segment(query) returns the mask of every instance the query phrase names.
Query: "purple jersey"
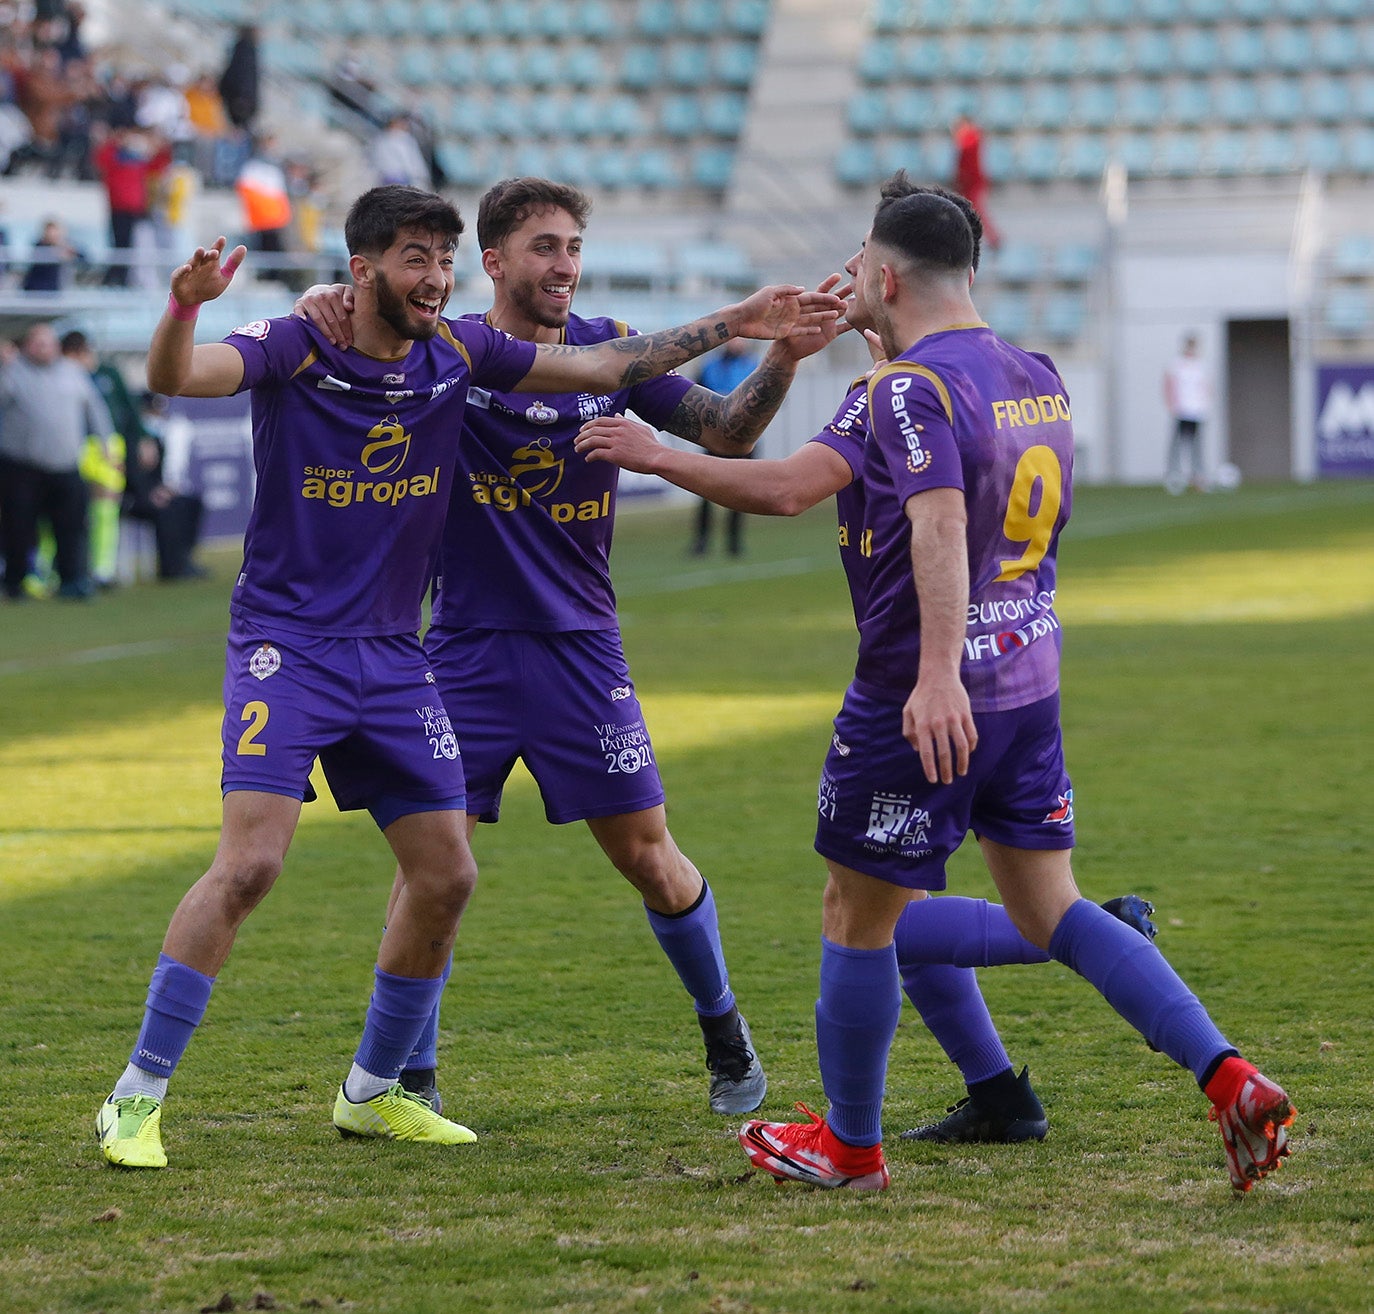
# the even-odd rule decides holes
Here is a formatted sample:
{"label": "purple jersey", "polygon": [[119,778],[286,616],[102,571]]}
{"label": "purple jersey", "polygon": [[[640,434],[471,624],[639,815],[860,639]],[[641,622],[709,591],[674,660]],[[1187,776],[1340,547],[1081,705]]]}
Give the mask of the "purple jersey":
{"label": "purple jersey", "polygon": [[861,621],[866,604],[871,553],[871,535],[866,533],[863,470],[868,433],[867,419],[868,395],[866,378],[861,377],[855,381],[836,415],[812,441],[829,447],[843,457],[849,466],[853,477],[852,482],[835,494],[839,548],[857,624]]}
{"label": "purple jersey", "polygon": [[859,555],[868,558],[869,575],[850,573],[864,588],[855,686],[872,694],[906,699],[917,679],[921,633],[904,505],[912,495],[936,487],[960,488],[965,494],[971,589],[962,670],[973,712],[1010,710],[1046,698],[1058,689],[1060,625],[1054,612],[1057,539],[1070,514],[1073,435],[1065,388],[1049,358],[1012,347],[984,326],[930,334],[873,376],[867,393],[870,440],[866,445],[862,483],[846,491],[863,499]]}
{"label": "purple jersey", "polygon": [[[495,387],[471,387],[460,443],[460,454],[443,539],[434,621],[440,627],[553,632],[617,627],[615,597],[608,570],[619,468],[607,462],[589,462],[574,450],[573,440],[585,420],[631,409],[655,427],[665,428],[692,382],[671,372],[610,394],[512,394]],[[563,341],[585,346],[633,333],[619,321],[570,316]]]}
{"label": "purple jersey", "polygon": [[444,321],[434,339],[415,342],[402,360],[385,361],[333,347],[305,320],[287,317],[246,324],[226,339],[244,358],[243,389],[252,389],[252,422],[257,491],[245,538],[243,566],[229,608],[236,617],[270,621],[280,630],[338,637],[363,637],[418,632],[422,598],[431,576],[453,479],[457,440],[468,384],[475,380],[506,389],[519,382],[533,365],[536,348],[482,324]]}

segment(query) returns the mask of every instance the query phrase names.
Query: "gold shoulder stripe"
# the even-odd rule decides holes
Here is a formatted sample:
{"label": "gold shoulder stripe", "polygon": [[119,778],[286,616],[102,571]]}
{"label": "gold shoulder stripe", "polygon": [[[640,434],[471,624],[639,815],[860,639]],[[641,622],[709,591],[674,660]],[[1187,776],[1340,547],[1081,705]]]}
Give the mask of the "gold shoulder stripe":
{"label": "gold shoulder stripe", "polygon": [[292,380],[298,376],[310,366],[318,360],[319,356],[318,350],[312,349],[302,362],[291,375]]}
{"label": "gold shoulder stripe", "polygon": [[469,353],[465,347],[453,334],[448,324],[441,319],[437,332],[439,336],[457,351],[471,370],[472,364]]}
{"label": "gold shoulder stripe", "polygon": [[871,407],[873,387],[882,379],[896,373],[911,373],[927,379],[934,387],[939,397],[948,420],[953,422],[952,404],[948,390],[943,381],[928,367],[911,362],[897,361],[885,365],[875,372],[869,384],[869,399]]}

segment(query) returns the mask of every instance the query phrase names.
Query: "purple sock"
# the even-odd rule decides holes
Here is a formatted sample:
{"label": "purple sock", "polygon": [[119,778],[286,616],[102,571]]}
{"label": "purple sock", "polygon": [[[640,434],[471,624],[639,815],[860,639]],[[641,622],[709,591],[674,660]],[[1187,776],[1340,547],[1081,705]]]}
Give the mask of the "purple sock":
{"label": "purple sock", "polygon": [[817,1046],[823,1085],[830,1106],[826,1117],[831,1129],[842,1141],[861,1146],[877,1145],[882,1139],[881,1115],[888,1056],[900,1015],[901,997],[895,952],[891,946],[877,951],[842,947],[822,937],[820,995],[816,1007]]}
{"label": "purple sock", "polygon": [[150,981],[142,1026],[130,1059],[134,1066],[163,1078],[169,1077],[175,1069],[206,1010],[215,980],[161,953]]}
{"label": "purple sock", "polygon": [[[443,986],[441,986],[440,998],[436,1000],[434,1007],[416,1043],[413,1051],[404,1064],[406,1070],[428,1070],[437,1068],[437,1039],[440,1005]],[[440,980],[446,985],[451,975],[453,964],[453,954],[451,951]]]}
{"label": "purple sock", "polygon": [[703,881],[702,893],[690,908],[679,914],[661,914],[645,906],[646,915],[655,936],[694,1001],[696,1012],[707,1017],[719,1017],[735,1007],[735,998],[730,988],[718,927],[716,908],[709,885]]}
{"label": "purple sock", "polygon": [[445,978],[411,978],[392,975],[376,967],[373,993],[368,1007],[363,1035],[354,1062],[365,1071],[378,1077],[396,1080],[436,1006]]}
{"label": "purple sock", "polygon": [[898,922],[894,937],[900,962],[905,970],[906,963],[951,964],[960,967],[986,967],[1049,962],[1050,955],[1022,937],[1002,905],[958,896],[940,896],[914,900],[908,904]]}
{"label": "purple sock", "polygon": [[917,1009],[926,1025],[951,1061],[958,1066],[966,1086],[988,1079],[1010,1068],[1011,1061],[1002,1044],[980,991],[973,969],[945,964],[906,963],[899,960],[903,988]]}
{"label": "purple sock", "polygon": [[1117,1012],[1157,1048],[1202,1080],[1214,1067],[1219,1054],[1236,1052],[1212,1021],[1204,1008],[1150,941],[1088,899],[1080,899],[1067,910],[1051,937],[1051,955],[1088,980]]}

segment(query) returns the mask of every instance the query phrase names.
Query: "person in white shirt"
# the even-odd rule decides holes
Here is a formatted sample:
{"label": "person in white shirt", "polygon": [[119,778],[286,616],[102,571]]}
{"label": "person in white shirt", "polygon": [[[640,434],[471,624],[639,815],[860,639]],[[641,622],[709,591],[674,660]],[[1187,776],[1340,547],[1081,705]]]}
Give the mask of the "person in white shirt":
{"label": "person in white shirt", "polygon": [[1200,358],[1197,335],[1190,333],[1183,338],[1180,353],[1167,368],[1164,378],[1165,399],[1174,425],[1166,463],[1165,488],[1176,496],[1190,486],[1199,491],[1206,490],[1201,447],[1201,428],[1208,415],[1210,396],[1210,384],[1206,368]]}

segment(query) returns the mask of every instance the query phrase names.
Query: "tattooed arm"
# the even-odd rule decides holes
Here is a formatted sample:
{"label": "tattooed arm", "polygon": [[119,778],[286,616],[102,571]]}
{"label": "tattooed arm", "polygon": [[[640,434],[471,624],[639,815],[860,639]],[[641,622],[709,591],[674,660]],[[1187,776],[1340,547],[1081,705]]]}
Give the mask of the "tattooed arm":
{"label": "tattooed arm", "polygon": [[842,300],[830,294],[810,293],[789,284],[766,287],[747,299],[680,327],[586,346],[538,343],[535,363],[514,391],[610,393],[664,373],[736,336],[771,340],[790,335],[800,339],[824,335],[843,307]]}
{"label": "tattooed arm", "polygon": [[[848,327],[843,320],[836,319],[820,324],[820,331],[775,340],[757,368],[729,394],[724,396],[698,384],[689,389],[664,427],[674,435],[700,445],[717,456],[747,456],[777,412],[795,376],[799,361],[823,348]],[[833,274],[820,284],[813,295],[820,298],[832,294],[844,300],[851,292],[849,286],[836,290],[841,276]]]}

